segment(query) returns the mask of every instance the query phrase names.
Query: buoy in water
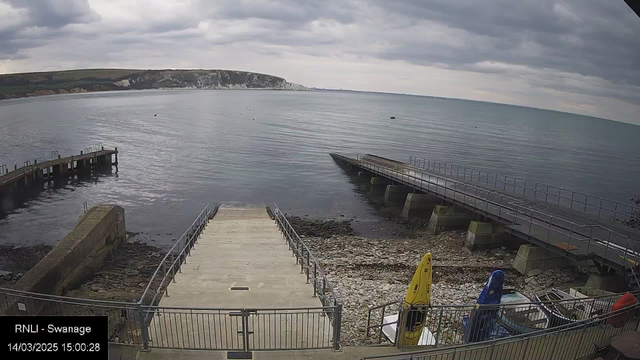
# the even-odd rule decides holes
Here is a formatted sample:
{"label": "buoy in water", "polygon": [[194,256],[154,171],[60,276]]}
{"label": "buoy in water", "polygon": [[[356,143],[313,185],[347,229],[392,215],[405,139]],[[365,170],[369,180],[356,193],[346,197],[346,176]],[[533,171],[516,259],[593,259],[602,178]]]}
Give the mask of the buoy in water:
{"label": "buoy in water", "polygon": [[395,119],[395,116],[390,116],[390,119]]}

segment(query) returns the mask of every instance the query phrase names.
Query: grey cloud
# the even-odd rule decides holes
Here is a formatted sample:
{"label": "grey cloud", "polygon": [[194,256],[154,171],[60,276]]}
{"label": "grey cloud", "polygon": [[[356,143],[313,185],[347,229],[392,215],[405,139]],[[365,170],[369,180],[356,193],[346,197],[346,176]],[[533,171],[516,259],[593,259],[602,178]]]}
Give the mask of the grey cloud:
{"label": "grey cloud", "polygon": [[[470,0],[440,0],[430,1],[410,0],[390,1],[380,0],[376,4],[391,13],[400,14],[416,21],[430,21],[439,23],[451,28],[465,31],[472,42],[462,49],[444,45],[432,45],[427,40],[422,48],[417,48],[409,41],[394,46],[381,56],[387,58],[402,59],[419,64],[431,64],[445,62],[455,68],[471,69],[471,65],[485,61],[492,61],[529,66],[535,68],[551,68],[561,71],[599,77],[622,84],[640,86],[640,73],[637,68],[640,63],[640,19],[621,1],[605,2],[593,0],[555,1],[521,1],[497,0],[476,1]],[[537,54],[523,54],[521,46],[537,46],[541,51]]]}
{"label": "grey cloud", "polygon": [[27,25],[32,26],[52,28],[60,28],[72,23],[85,23],[95,21],[100,19],[99,15],[92,10],[86,0],[4,0],[4,2],[9,4],[13,8],[22,9],[26,9],[28,14],[28,21]]}
{"label": "grey cloud", "polygon": [[[394,60],[452,70],[461,70],[487,74],[506,80],[517,79],[532,86],[579,94],[616,98],[632,104],[640,103],[640,19],[620,0],[482,0],[265,0],[195,0],[179,12],[168,17],[155,17],[152,10],[140,21],[124,21],[115,25],[102,21],[87,1],[73,0],[0,0],[27,13],[24,22],[0,32],[0,59],[21,57],[20,49],[46,46],[64,41],[90,40],[95,53],[78,55],[79,61],[117,60],[128,46],[154,53],[173,53],[179,59],[181,49],[215,46],[219,49],[232,45],[251,50],[254,54],[264,56],[282,56],[283,52],[322,57]],[[336,25],[342,32],[318,28],[318,23]],[[210,24],[208,32],[197,27],[201,22]],[[480,66],[489,63],[500,63],[508,66]],[[40,32],[29,31],[34,27],[48,29]],[[435,24],[442,33],[432,33]]]}
{"label": "grey cloud", "polygon": [[[26,18],[20,23],[0,31],[0,59],[9,58],[19,59],[24,56],[14,55],[21,49],[42,46],[48,39],[72,34],[58,31],[67,25],[72,24],[93,22],[101,18],[90,8],[87,1],[75,0],[0,0],[12,8],[26,11]],[[33,28],[47,28],[49,32],[38,32],[34,35],[24,31]]]}
{"label": "grey cloud", "polygon": [[[244,0],[237,1],[228,1],[218,2],[211,14],[214,18],[235,19],[247,19],[254,18],[277,21],[287,24],[292,27],[312,21],[320,19],[329,19],[344,23],[350,23],[355,21],[354,13],[356,9],[356,5],[352,1],[336,0],[283,0],[263,2],[264,1],[256,2]],[[211,4],[208,1],[202,4]]]}

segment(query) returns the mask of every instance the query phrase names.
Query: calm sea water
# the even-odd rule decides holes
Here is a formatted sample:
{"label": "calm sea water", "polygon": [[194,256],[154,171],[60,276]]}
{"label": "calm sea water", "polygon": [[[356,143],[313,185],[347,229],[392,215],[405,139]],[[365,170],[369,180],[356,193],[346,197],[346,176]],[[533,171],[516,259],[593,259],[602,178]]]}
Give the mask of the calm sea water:
{"label": "calm sea water", "polygon": [[327,153],[332,152],[366,152],[406,161],[409,155],[418,155],[520,176],[622,201],[640,193],[640,127],[582,116],[536,109],[470,101],[399,95],[339,92],[157,90],[54,96],[0,102],[0,165],[46,158],[55,150],[65,157],[98,143],[119,149],[119,172],[90,181],[48,190],[0,219],[0,242],[25,245],[41,243],[54,244],[67,234],[83,211],[83,204],[116,203],[125,207],[128,231],[147,232],[157,245],[167,245],[184,230],[207,203],[228,202],[277,204],[287,212],[318,217],[355,216],[366,221],[376,221],[376,213]]}

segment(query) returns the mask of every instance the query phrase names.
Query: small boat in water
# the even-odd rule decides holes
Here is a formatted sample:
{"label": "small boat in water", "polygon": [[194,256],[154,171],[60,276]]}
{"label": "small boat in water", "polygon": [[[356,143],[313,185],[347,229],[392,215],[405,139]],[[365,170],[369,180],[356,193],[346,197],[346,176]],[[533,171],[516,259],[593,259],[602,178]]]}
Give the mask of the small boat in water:
{"label": "small boat in water", "polygon": [[511,333],[516,334],[527,333],[545,329],[549,327],[550,322],[547,314],[540,305],[532,303],[531,299],[519,292],[511,289],[504,289],[503,294],[501,298],[501,302],[503,306],[500,311],[500,316],[503,326],[508,329]]}

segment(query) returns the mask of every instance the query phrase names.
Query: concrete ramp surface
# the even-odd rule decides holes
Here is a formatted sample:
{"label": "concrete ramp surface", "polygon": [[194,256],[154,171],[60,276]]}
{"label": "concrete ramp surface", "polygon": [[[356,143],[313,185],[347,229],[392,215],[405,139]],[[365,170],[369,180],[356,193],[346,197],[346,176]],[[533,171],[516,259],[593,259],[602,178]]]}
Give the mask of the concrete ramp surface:
{"label": "concrete ramp surface", "polygon": [[327,316],[318,298],[313,297],[313,289],[306,279],[276,224],[268,215],[264,206],[222,206],[203,232],[175,278],[168,288],[169,295],[162,298],[149,326],[150,346],[156,347],[242,350],[245,342],[253,349],[331,348],[332,335],[332,316]]}

